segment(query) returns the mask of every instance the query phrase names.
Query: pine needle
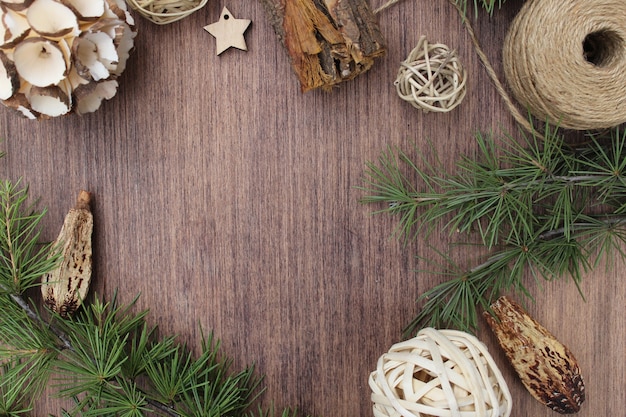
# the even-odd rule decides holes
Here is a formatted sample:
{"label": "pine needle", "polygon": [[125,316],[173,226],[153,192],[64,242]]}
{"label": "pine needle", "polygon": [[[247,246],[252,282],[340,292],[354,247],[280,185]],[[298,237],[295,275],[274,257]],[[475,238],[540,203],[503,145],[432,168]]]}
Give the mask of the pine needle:
{"label": "pine needle", "polygon": [[[256,376],[253,365],[238,371],[231,370],[232,359],[221,353],[219,341],[210,332],[206,338],[202,331],[201,352],[197,357],[186,345],[177,343],[175,336],[158,337],[156,328],[147,325],[148,310],[133,312],[138,296],[127,305],[119,304],[116,293],[110,302],[95,296],[92,302],[84,304],[73,317],[65,319],[50,311],[41,308],[24,296],[25,290],[37,286],[42,275],[55,268],[60,258],[57,249],[40,242],[39,228],[46,211],[38,211],[29,202],[28,189],[7,181],[0,184],[0,415],[15,417],[29,415],[34,401],[46,388],[56,388],[58,396],[74,400],[73,409],[60,411],[62,416],[126,416],[131,417],[148,415],[237,417],[244,416],[262,391],[261,378]],[[56,377],[50,385],[51,374]]]}
{"label": "pine needle", "polygon": [[524,280],[532,278],[539,283],[569,276],[583,297],[580,287],[583,277],[603,260],[625,259],[626,226],[626,132],[619,126],[603,136],[592,136],[589,143],[581,147],[569,146],[558,128],[547,125],[542,136],[535,132],[517,139],[506,133],[500,136],[476,134],[477,154],[460,158],[453,173],[448,173],[442,167],[430,165],[425,154],[418,150],[412,159],[401,150],[387,148],[376,163],[366,163],[362,203],[387,206],[374,212],[399,216],[399,235],[414,238],[423,232],[446,231],[451,235],[477,235],[485,248],[492,252],[483,263],[475,267],[455,265],[444,254],[438,271],[427,272],[447,277],[446,281],[423,293],[418,299],[422,309],[406,328],[406,334],[414,333],[424,326],[452,327],[467,331],[476,331],[479,308],[487,309],[491,301],[501,292],[515,291],[527,297],[533,298]]}

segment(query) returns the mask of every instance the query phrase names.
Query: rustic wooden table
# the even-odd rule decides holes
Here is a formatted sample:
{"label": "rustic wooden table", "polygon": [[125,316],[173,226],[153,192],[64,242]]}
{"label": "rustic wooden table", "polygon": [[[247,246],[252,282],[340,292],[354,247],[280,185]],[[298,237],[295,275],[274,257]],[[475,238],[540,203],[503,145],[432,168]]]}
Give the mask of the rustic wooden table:
{"label": "rustic wooden table", "polygon": [[[93,114],[38,122],[26,121],[4,107],[0,112],[2,147],[8,154],[0,163],[1,178],[21,179],[49,210],[45,223],[45,238],[54,239],[65,213],[81,188],[94,192],[95,236],[95,271],[93,291],[110,296],[118,288],[122,301],[129,302],[140,292],[138,307],[151,309],[148,321],[194,345],[200,340],[199,326],[216,331],[225,353],[235,358],[235,368],[254,362],[268,385],[263,402],[298,407],[301,413],[317,416],[371,416],[369,376],[379,356],[400,339],[402,329],[416,313],[416,296],[436,283],[439,278],[415,272],[420,266],[416,256],[433,256],[432,246],[447,249],[447,234],[425,242],[419,239],[405,246],[390,236],[398,219],[370,214],[376,208],[358,203],[366,161],[375,160],[389,144],[408,150],[431,140],[450,167],[460,155],[475,152],[474,132],[517,128],[478,60],[458,14],[447,1],[406,1],[378,15],[389,51],[369,72],[329,93],[318,91],[302,94],[287,58],[258,1],[231,0],[227,3],[211,1],[205,8],[180,22],[159,27],[135,15],[139,31],[135,50],[122,77],[118,95]],[[587,397],[579,416],[622,416],[625,408],[625,266],[618,261],[610,271],[601,266],[581,284],[587,300],[582,301],[574,284],[564,281],[531,288],[537,300],[528,310],[576,354],[586,381]],[[397,97],[393,83],[400,63],[422,35],[456,49],[468,72],[468,94],[464,102],[450,114],[422,114]],[[479,39],[501,77],[501,48],[506,30],[523,1],[509,0],[490,18],[483,13],[473,20]],[[217,20],[224,5],[237,17],[254,20],[246,35],[248,52],[230,49],[217,58],[214,38],[201,28]],[[497,347],[493,336],[483,328],[479,334],[501,366],[514,398],[513,417],[545,417],[557,415],[534,400],[523,388]],[[42,398],[34,415],[59,412],[53,398]],[[464,247],[450,253],[459,262],[469,256]]]}

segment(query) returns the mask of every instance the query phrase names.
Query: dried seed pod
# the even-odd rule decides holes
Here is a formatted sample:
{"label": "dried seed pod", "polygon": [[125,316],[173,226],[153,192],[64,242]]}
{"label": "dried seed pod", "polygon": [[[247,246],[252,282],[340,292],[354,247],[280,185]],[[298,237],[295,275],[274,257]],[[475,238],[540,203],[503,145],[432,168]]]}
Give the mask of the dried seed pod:
{"label": "dried seed pod", "polygon": [[560,342],[546,329],[531,317],[516,303],[504,295],[491,305],[495,318],[486,311],[484,315],[489,325],[496,336],[500,345],[528,391],[539,401],[553,410],[563,414],[577,413],[585,399],[585,391],[583,379],[577,362],[570,350]]}
{"label": "dried seed pod", "polygon": [[92,266],[92,245],[93,217],[89,207],[91,195],[86,191],[81,191],[78,196],[76,206],[70,210],[66,216],[59,235],[54,243],[61,248],[62,258],[59,267],[43,277],[41,289],[45,304],[53,311],[64,317],[72,315],[78,308],[86,296],[91,278]]}

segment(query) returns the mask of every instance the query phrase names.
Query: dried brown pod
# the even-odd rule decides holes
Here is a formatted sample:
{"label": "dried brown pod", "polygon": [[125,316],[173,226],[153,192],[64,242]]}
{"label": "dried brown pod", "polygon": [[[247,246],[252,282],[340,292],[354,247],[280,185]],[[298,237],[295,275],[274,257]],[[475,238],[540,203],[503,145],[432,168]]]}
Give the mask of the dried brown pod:
{"label": "dried brown pod", "polygon": [[570,350],[555,338],[552,334],[529,315],[521,306],[504,295],[490,306],[495,317],[488,312],[483,313],[487,322],[497,338],[500,345],[528,391],[539,401],[553,410],[563,414],[577,413],[585,399],[585,387],[578,363]]}
{"label": "dried brown pod", "polygon": [[81,191],[78,196],[76,206],[70,210],[66,216],[60,232],[54,244],[61,249],[62,258],[58,267],[53,271],[43,276],[41,290],[46,306],[63,317],[68,317],[76,311],[86,297],[91,278],[92,266],[92,244],[93,216],[89,207],[91,196],[88,191]]}

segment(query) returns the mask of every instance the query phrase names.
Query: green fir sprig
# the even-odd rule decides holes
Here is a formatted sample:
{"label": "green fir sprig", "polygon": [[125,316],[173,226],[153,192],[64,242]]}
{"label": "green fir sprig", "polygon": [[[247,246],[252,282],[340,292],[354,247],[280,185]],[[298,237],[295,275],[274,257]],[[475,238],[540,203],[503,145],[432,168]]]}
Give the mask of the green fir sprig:
{"label": "green fir sprig", "polygon": [[42,274],[53,268],[59,260],[58,256],[48,257],[52,250],[51,245],[42,245],[38,228],[47,211],[36,211],[36,202],[29,201],[28,188],[9,181],[1,181],[0,186],[0,285],[0,292],[8,292],[14,294],[20,294],[29,288],[39,285],[39,280]]}
{"label": "green fir sprig", "polygon": [[386,205],[377,212],[400,216],[398,234],[408,240],[442,230],[449,233],[476,236],[490,254],[476,266],[458,265],[447,254],[438,252],[442,260],[435,270],[426,271],[445,276],[445,281],[419,296],[421,310],[406,328],[406,334],[411,334],[425,326],[458,328],[469,332],[477,329],[479,309],[489,309],[489,304],[502,292],[514,291],[533,298],[525,279],[530,277],[537,281],[550,281],[567,275],[578,287],[584,274],[615,254],[626,259],[623,246],[626,241],[626,132],[619,126],[604,135],[590,136],[588,142],[579,146],[569,145],[560,129],[547,125],[543,133],[522,134],[521,140],[508,135],[476,135],[477,156],[463,157],[456,163],[456,173],[448,175],[441,161],[430,162],[424,153],[414,148],[415,158],[400,150],[388,148],[375,163],[367,163],[365,184],[361,189],[367,194],[360,202]]}
{"label": "green fir sprig", "polygon": [[[0,416],[20,417],[29,415],[33,407],[33,401],[46,390],[54,389],[60,397],[68,399],[75,405],[68,410],[61,410],[61,416],[197,416],[222,417],[255,416],[269,417],[275,415],[273,409],[256,411],[251,407],[263,391],[262,378],[256,375],[254,365],[237,372],[232,370],[232,360],[220,351],[220,344],[211,333],[202,335],[199,354],[195,355],[189,347],[176,341],[176,336],[160,337],[156,328],[149,326],[146,320],[148,311],[133,312],[137,298],[127,305],[119,304],[116,296],[109,302],[96,297],[80,309],[75,316],[65,319],[39,306],[28,295],[28,290],[39,285],[39,277],[55,268],[59,260],[58,249],[46,244],[40,244],[40,225],[46,210],[38,211],[29,201],[27,188],[7,181],[0,185]],[[284,409],[282,417],[295,417],[295,411]]]}

